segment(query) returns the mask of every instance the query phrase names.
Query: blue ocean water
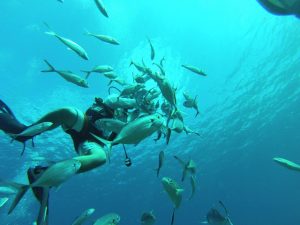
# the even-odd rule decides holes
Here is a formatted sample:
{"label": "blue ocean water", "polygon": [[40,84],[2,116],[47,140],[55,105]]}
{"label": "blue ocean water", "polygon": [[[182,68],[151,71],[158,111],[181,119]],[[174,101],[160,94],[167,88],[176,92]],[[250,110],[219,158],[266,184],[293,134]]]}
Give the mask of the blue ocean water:
{"label": "blue ocean water", "polygon": [[[170,0],[135,1],[129,0],[104,2],[109,14],[108,19],[101,15],[92,0],[67,0],[62,4],[54,0],[37,1],[31,0],[0,1],[1,40],[0,45],[0,98],[8,104],[23,123],[30,124],[44,114],[59,107],[74,106],[84,111],[91,105],[95,96],[107,97],[108,80],[100,76],[91,76],[88,89],[83,89],[71,84],[54,74],[41,74],[41,70],[47,68],[42,59],[47,59],[58,68],[71,70],[78,73],[83,69],[89,69],[97,64],[108,64],[130,82],[132,70],[129,66],[131,59],[150,61],[150,52],[147,37],[151,38],[158,58],[166,57],[166,74],[178,90],[179,103],[183,101],[181,92],[186,91],[199,96],[200,116],[194,119],[194,111],[185,109],[180,105],[185,114],[185,123],[191,128],[201,133],[201,137],[182,134],[174,134],[168,147],[162,140],[156,144],[149,138],[135,147],[128,146],[129,153],[133,160],[133,166],[128,168],[123,164],[124,157],[121,147],[114,147],[111,163],[87,173],[74,177],[60,188],[51,192],[50,207],[50,224],[67,225],[85,209],[94,207],[96,211],[91,221],[107,213],[116,212],[121,216],[121,224],[138,224],[142,212],[153,210],[157,218],[156,225],[170,224],[172,205],[153,169],[157,167],[159,151],[165,150],[166,160],[160,175],[172,177],[185,188],[182,206],[177,210],[175,224],[182,225],[195,225],[204,220],[209,209],[221,199],[227,207],[233,224],[248,225],[300,225],[299,203],[300,191],[299,173],[281,167],[273,162],[272,157],[283,157],[299,163],[300,117],[298,110],[300,99],[300,60],[300,20],[292,16],[282,17],[269,14],[255,0],[190,0],[186,1]],[[58,161],[76,156],[71,139],[60,129],[37,136],[35,149],[29,146],[24,156],[20,158],[21,146],[18,142],[10,143],[10,139],[2,133],[0,140],[0,178],[26,183],[26,169],[39,163],[36,159],[42,157],[52,161]],[[7,216],[8,205],[0,209],[0,224],[19,225],[32,224],[38,212],[38,206],[32,194],[28,193],[12,214]],[[191,158],[198,164],[196,197],[189,201],[190,187],[189,182],[180,183],[181,169],[172,156],[177,155],[185,159]],[[87,50],[90,60],[85,62],[52,37],[44,34],[47,30],[43,22],[48,23],[58,34],[76,41]],[[121,41],[121,46],[111,46],[84,35],[85,30],[115,36]],[[197,65],[208,73],[208,77],[201,77],[182,69],[181,64]]]}

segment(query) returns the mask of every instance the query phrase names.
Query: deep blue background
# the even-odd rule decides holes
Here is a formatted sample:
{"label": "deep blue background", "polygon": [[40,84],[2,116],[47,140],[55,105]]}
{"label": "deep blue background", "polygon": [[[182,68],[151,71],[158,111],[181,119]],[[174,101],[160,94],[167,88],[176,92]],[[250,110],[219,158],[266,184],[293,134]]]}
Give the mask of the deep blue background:
{"label": "deep blue background", "polygon": [[[182,102],[182,91],[188,91],[194,95],[198,94],[201,114],[197,119],[193,118],[194,112],[183,108],[186,124],[201,133],[201,137],[182,134],[173,136],[168,147],[162,142],[155,144],[149,139],[135,147],[128,147],[134,163],[131,168],[124,167],[122,148],[115,147],[111,164],[74,178],[55,191],[51,192],[50,224],[68,224],[86,208],[96,208],[93,220],[108,212],[118,212],[121,216],[121,224],[138,224],[142,211],[154,210],[159,225],[169,224],[172,206],[153,170],[157,165],[158,151],[165,149],[167,158],[161,175],[180,180],[181,168],[173,158],[174,153],[186,159],[193,158],[198,166],[198,187],[196,196],[190,201],[186,200],[190,193],[189,181],[182,184],[185,189],[185,199],[176,216],[176,225],[196,225],[205,219],[206,212],[219,200],[223,200],[229,210],[233,224],[248,225],[300,225],[299,203],[300,191],[299,174],[281,167],[272,161],[272,157],[283,157],[299,163],[300,91],[299,58],[300,21],[293,17],[279,17],[268,14],[255,0],[199,0],[105,1],[110,18],[102,17],[92,0],[65,0],[64,5],[54,0],[12,0],[0,2],[0,25],[1,29],[0,44],[0,98],[7,102],[21,120],[28,124],[50,110],[65,106],[75,106],[84,110],[92,103],[94,96],[107,96],[107,80],[97,75],[91,76],[89,89],[82,89],[65,81],[56,75],[39,73],[45,66],[42,59],[48,59],[55,67],[80,73],[80,69],[88,69],[97,64],[108,64],[113,66],[119,74],[129,81],[132,69],[128,67],[131,59],[149,61],[149,48],[146,37],[150,37],[157,52],[157,58],[166,57],[166,74],[178,89],[179,102]],[[29,148],[24,157],[20,158],[21,146],[17,143],[9,144],[9,138],[1,134],[0,145],[0,176],[4,179],[26,182],[25,172],[28,167],[40,163],[37,159],[43,157],[50,160],[61,160],[75,156],[70,138],[59,129],[37,137],[35,149]],[[19,225],[32,224],[38,209],[36,202],[30,192],[11,216],[6,216],[7,206],[0,210],[0,224]],[[47,29],[42,22],[47,22],[58,34],[76,41],[86,49],[90,58],[88,62],[81,59],[54,38],[44,34]],[[83,34],[85,30],[114,36],[121,42],[121,46],[111,46]],[[207,79],[181,69],[182,63],[197,65],[208,73]]]}

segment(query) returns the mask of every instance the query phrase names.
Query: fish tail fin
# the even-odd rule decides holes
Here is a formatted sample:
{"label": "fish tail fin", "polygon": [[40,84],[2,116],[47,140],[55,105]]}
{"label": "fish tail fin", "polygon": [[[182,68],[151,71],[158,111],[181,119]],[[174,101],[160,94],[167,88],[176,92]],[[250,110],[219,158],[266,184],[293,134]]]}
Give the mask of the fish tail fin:
{"label": "fish tail fin", "polygon": [[45,33],[45,34],[53,36],[54,36],[58,35],[53,31],[48,31],[46,32]]}
{"label": "fish tail fin", "polygon": [[8,133],[6,133],[8,136],[12,138],[11,143],[16,140],[16,139],[18,136],[18,134]]}
{"label": "fish tail fin", "polygon": [[90,75],[92,72],[92,71],[81,70],[81,72],[86,73],[85,79],[88,79]]}
{"label": "fish tail fin", "polygon": [[11,214],[20,201],[28,190],[30,186],[29,185],[25,185],[11,182],[6,182],[17,189],[18,191],[9,209],[8,214]]}
{"label": "fish tail fin", "polygon": [[174,206],[172,214],[171,225],[173,225],[175,220],[175,212],[176,208]]}
{"label": "fish tail fin", "polygon": [[112,78],[108,84],[109,87],[115,80],[113,79]]}
{"label": "fish tail fin", "polygon": [[49,195],[49,188],[48,188],[43,191],[43,195],[40,204],[41,204],[40,207],[38,216],[36,221],[38,225],[47,225],[48,223],[48,219],[49,211],[48,207]]}
{"label": "fish tail fin", "polygon": [[171,128],[167,128],[166,141],[167,146],[169,143],[172,131]]}
{"label": "fish tail fin", "polygon": [[129,66],[135,65],[134,64],[133,59],[132,61],[131,59]]}
{"label": "fish tail fin", "polygon": [[187,169],[185,167],[182,174],[181,182],[182,180],[182,183],[185,179],[187,173]]}
{"label": "fish tail fin", "polygon": [[43,22],[43,24],[50,30],[46,32],[45,33],[45,34],[53,36],[57,36],[57,34],[55,33],[47,22]]}
{"label": "fish tail fin", "polygon": [[91,35],[91,34],[85,27],[84,32],[84,34],[87,35]]}
{"label": "fish tail fin", "polygon": [[43,70],[40,72],[56,72],[56,69],[46,60],[43,61],[48,65],[48,69],[47,70]]}
{"label": "fish tail fin", "polygon": [[161,168],[158,168],[153,170],[156,171],[157,179],[159,177],[160,169]]}
{"label": "fish tail fin", "polygon": [[94,134],[90,132],[91,135],[97,140],[102,143],[106,146],[108,150],[107,157],[109,162],[110,162],[110,158],[112,149],[112,142],[105,139],[101,138]]}

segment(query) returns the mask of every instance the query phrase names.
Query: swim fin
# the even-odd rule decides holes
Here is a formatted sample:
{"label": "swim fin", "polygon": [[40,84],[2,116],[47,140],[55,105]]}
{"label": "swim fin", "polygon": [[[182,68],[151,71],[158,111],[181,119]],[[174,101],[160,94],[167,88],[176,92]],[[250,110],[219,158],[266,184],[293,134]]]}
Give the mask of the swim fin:
{"label": "swim fin", "polygon": [[[22,132],[28,128],[29,127],[25,125],[18,121],[11,109],[0,99],[0,130],[4,131],[7,134],[18,134]],[[25,144],[27,140],[32,139],[33,139],[33,137],[29,137],[20,136],[12,139],[12,141],[16,140],[19,142],[23,143],[23,147],[21,155],[23,155],[23,154],[25,150]]]}
{"label": "swim fin", "polygon": [[4,112],[2,113],[7,113],[8,114],[14,118],[16,118],[11,109],[0,99],[0,111]]}
{"label": "swim fin", "polygon": [[[40,203],[40,207],[37,219],[36,221],[37,225],[48,225],[48,221],[49,209],[48,204],[49,206],[49,194],[50,188],[48,187],[33,187],[32,190],[36,198],[39,202]],[[30,168],[27,170],[27,174],[30,184],[34,183],[43,173],[48,167],[37,166],[34,168]]]}

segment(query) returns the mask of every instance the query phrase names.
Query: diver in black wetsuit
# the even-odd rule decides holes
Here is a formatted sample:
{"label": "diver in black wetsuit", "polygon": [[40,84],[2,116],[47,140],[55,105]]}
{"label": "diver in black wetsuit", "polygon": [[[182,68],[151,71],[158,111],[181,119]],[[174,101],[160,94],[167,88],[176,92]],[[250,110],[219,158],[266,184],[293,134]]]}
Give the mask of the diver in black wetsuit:
{"label": "diver in black wetsuit", "polygon": [[[103,148],[103,143],[101,143],[90,134],[91,133],[109,140],[113,140],[117,134],[97,129],[94,124],[96,120],[103,118],[113,118],[114,114],[114,110],[104,104],[102,98],[95,98],[94,104],[84,113],[77,109],[71,107],[59,109],[51,112],[47,114],[30,126],[45,122],[51,122],[54,124],[48,129],[50,130],[61,126],[65,132],[71,136],[73,140],[75,150],[78,156],[73,158],[80,162],[81,166],[78,172],[80,173],[85,172],[103,165],[106,163],[106,154]],[[1,100],[0,115],[0,129],[9,134],[18,134],[30,127],[20,123],[6,104]],[[36,198],[41,204],[38,221],[45,220],[44,223],[47,224],[48,216],[48,210],[49,188],[35,187],[32,189]],[[47,168],[47,167],[36,166],[38,167],[28,169],[27,173],[29,181],[32,185]],[[18,136],[16,140],[25,143],[28,139],[32,139],[34,137],[26,137]]]}

